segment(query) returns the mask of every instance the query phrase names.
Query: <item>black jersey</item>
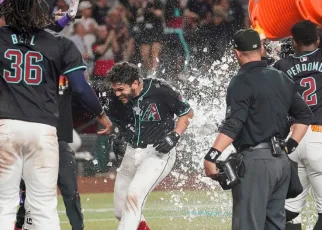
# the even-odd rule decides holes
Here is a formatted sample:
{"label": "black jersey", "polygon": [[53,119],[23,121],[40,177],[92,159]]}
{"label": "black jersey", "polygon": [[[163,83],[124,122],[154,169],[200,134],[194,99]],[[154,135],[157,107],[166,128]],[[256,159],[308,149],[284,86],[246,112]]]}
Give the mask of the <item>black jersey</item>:
{"label": "black jersey", "polygon": [[105,107],[108,116],[112,121],[117,123],[121,130],[127,142],[128,142],[135,147],[145,146],[149,144],[152,144],[157,140],[164,136],[169,132],[173,130],[175,126],[174,115],[181,116],[186,114],[191,110],[190,106],[187,102],[178,92],[173,89],[166,83],[162,81],[148,78],[143,81],[143,89],[140,95],[134,98],[126,104],[124,104],[117,98],[113,92],[109,92],[107,95]]}
{"label": "black jersey", "polygon": [[297,90],[308,105],[313,113],[314,117],[312,124],[322,125],[322,49],[318,49],[314,51],[304,54],[300,56],[296,56],[292,55],[275,63],[274,67],[286,73],[295,83]]}
{"label": "black jersey", "polygon": [[58,80],[60,75],[68,73],[78,69],[87,69],[79,51],[72,41],[50,30],[40,30],[29,38],[24,40],[16,34],[7,26],[0,28],[0,119],[13,119],[46,124],[53,126],[57,126],[58,110],[57,99],[58,101]]}

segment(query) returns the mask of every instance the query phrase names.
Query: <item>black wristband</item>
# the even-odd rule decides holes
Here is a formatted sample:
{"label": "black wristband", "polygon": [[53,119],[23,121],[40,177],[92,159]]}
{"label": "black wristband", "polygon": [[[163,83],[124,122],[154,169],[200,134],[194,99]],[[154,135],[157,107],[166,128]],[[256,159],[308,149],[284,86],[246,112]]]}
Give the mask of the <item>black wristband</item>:
{"label": "black wristband", "polygon": [[292,153],[296,148],[298,146],[298,142],[294,140],[294,139],[290,137],[287,141],[286,143],[287,151],[288,154]]}
{"label": "black wristband", "polygon": [[210,149],[204,158],[206,160],[211,162],[216,163],[217,158],[218,159],[222,152],[219,151],[212,147]]}

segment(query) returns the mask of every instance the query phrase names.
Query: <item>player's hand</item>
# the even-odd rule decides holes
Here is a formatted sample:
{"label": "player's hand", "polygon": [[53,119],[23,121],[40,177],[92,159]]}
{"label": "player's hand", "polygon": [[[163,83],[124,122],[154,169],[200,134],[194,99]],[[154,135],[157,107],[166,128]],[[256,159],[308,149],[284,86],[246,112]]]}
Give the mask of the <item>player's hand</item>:
{"label": "player's hand", "polygon": [[68,10],[68,14],[71,19],[75,18],[77,13],[79,2],[79,0],[72,0]]}
{"label": "player's hand", "polygon": [[255,21],[255,26],[251,26],[251,29],[256,30],[254,31],[258,32],[259,36],[260,36],[260,40],[265,40],[266,38],[265,32],[264,31],[260,26],[258,22],[259,21]]}
{"label": "player's hand", "polygon": [[155,147],[156,151],[161,152],[159,153],[167,154],[177,143],[180,138],[180,135],[174,131],[171,131],[164,137],[157,141],[153,144],[153,147]]}
{"label": "player's hand", "polygon": [[214,179],[219,175],[219,170],[216,165],[217,164],[207,160],[204,160],[204,164],[205,172],[206,176],[211,178]]}
{"label": "player's hand", "polygon": [[298,144],[294,139],[290,137],[287,141],[286,144],[285,148],[284,149],[287,154],[290,154],[297,148]]}
{"label": "player's hand", "polygon": [[123,157],[125,154],[127,146],[127,144],[124,138],[120,136],[118,136],[114,139],[113,144],[113,151],[117,157],[118,156]]}
{"label": "player's hand", "polygon": [[100,131],[97,132],[97,134],[102,135],[106,134],[110,134],[112,130],[113,125],[112,124],[112,123],[106,115],[105,112],[103,115],[99,116],[96,118],[105,128],[100,130]]}

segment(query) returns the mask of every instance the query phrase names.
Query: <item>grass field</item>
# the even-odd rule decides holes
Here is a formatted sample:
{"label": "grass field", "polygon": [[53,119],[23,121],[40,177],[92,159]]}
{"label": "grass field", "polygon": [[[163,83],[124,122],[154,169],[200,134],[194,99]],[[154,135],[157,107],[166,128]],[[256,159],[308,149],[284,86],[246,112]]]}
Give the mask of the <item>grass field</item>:
{"label": "grass field", "polygon": [[[161,191],[151,193],[148,199],[147,203],[143,212],[151,229],[155,230],[229,230],[231,225],[231,197],[229,192],[223,192],[222,190],[210,191],[187,191],[181,190],[182,191],[159,192]],[[83,212],[85,220],[85,230],[116,230],[118,222],[115,218],[113,212],[113,193],[99,194],[82,194],[81,197]],[[310,198],[308,205],[303,216],[303,221],[307,227],[306,230],[310,230],[316,218],[314,206],[312,199]],[[60,217],[62,230],[70,230],[71,228],[69,224],[61,197],[59,197],[59,204],[58,208]]]}

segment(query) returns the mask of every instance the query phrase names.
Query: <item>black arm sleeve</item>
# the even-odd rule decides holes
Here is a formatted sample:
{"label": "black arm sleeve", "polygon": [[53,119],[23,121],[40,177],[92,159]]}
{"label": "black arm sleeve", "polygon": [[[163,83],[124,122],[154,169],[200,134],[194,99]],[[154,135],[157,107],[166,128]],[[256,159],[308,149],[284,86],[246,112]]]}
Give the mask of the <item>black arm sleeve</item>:
{"label": "black arm sleeve", "polygon": [[294,124],[299,124],[310,125],[313,118],[313,115],[310,109],[303,99],[301,97],[298,92],[294,94],[292,101],[291,106],[289,110],[289,114],[294,118]]}
{"label": "black arm sleeve", "polygon": [[104,111],[95,93],[91,87],[88,83],[85,78],[84,71],[82,70],[76,70],[66,74],[66,76],[68,80],[72,90],[72,92],[83,104],[86,107],[93,113],[97,116],[102,115],[100,114]]}
{"label": "black arm sleeve", "polygon": [[226,118],[223,125],[220,129],[220,133],[222,133],[228,136],[233,139],[238,135],[247,119],[251,101],[252,92],[252,88],[249,82],[242,76],[236,76],[231,81],[227,91],[226,102],[227,103]]}
{"label": "black arm sleeve", "polygon": [[241,130],[243,126],[243,122],[242,121],[235,118],[230,118],[224,122],[224,124],[220,129],[220,133],[224,134],[233,139],[235,139],[238,134]]}

